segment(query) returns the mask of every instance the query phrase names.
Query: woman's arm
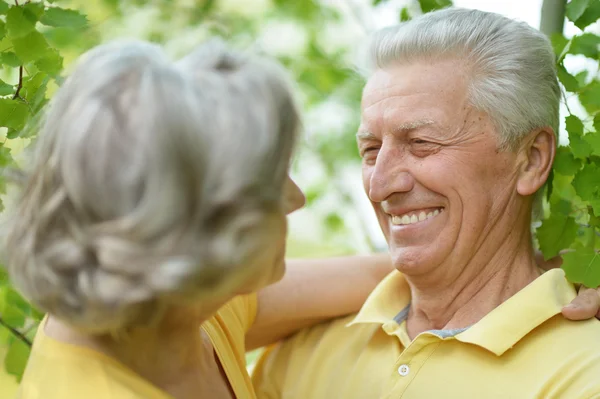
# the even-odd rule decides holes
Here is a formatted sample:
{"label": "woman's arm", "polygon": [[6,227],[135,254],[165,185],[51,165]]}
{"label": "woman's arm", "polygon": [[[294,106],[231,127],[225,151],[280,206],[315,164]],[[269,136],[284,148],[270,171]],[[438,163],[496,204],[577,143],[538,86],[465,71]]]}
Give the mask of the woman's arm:
{"label": "woman's arm", "polygon": [[246,336],[246,345],[248,350],[275,342],[301,329],[325,320],[349,314],[358,311],[367,297],[379,282],[393,270],[388,253],[377,255],[342,257],[323,259],[306,259],[288,260],[286,274],[282,280],[259,291],[256,320]]}

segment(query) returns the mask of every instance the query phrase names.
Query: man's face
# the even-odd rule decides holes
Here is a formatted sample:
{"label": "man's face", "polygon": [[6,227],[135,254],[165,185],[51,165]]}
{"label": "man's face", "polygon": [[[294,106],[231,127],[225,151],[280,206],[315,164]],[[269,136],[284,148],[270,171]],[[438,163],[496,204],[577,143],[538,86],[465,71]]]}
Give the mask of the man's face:
{"label": "man's face", "polygon": [[496,132],[488,116],[472,107],[468,101],[467,72],[460,62],[453,61],[434,61],[397,65],[376,71],[368,81],[363,94],[361,124],[358,134],[359,151],[362,157],[363,183],[388,243],[395,267],[407,274],[417,275],[429,272],[445,262],[464,264],[482,249],[487,236],[497,228],[510,228],[501,218],[507,213],[514,214],[517,174],[517,155],[512,152],[498,150]]}

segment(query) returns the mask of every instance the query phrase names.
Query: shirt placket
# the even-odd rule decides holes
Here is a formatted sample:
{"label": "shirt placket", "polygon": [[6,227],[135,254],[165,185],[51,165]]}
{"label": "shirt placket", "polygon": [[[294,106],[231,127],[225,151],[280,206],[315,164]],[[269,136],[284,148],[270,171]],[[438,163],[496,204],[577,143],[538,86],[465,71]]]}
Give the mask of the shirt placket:
{"label": "shirt placket", "polygon": [[[414,380],[422,367],[440,344],[442,340],[434,334],[424,333],[416,337],[401,354],[393,365],[389,378],[382,395],[381,399],[403,398],[407,389]],[[398,334],[389,334],[393,336]]]}

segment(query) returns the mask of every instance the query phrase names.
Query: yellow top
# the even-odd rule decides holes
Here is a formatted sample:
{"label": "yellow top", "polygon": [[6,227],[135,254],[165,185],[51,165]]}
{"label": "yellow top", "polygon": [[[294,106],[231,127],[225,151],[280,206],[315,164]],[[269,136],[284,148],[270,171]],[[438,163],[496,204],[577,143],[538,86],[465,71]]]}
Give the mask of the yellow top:
{"label": "yellow top", "polygon": [[[42,323],[38,330],[31,355],[17,395],[18,399],[173,399],[170,395],[157,388],[123,365],[101,353],[85,348],[63,343],[45,335]],[[205,322],[202,327],[210,338],[215,350],[237,398],[244,399],[255,398],[250,379],[245,367],[245,334],[253,322],[256,314],[256,295],[235,298],[224,306],[210,319]]]}
{"label": "yellow top", "polygon": [[474,398],[581,399],[600,398],[600,322],[596,319],[578,322],[569,321],[560,314],[561,308],[575,297],[575,289],[566,281],[563,270],[557,269],[544,274],[469,328],[458,330],[442,330],[423,332],[411,341],[407,334],[405,321],[410,300],[408,285],[399,272],[393,272],[372,293],[358,315],[336,320],[302,331],[283,343],[272,347],[261,358],[252,376],[258,398],[314,399],[441,398]]}

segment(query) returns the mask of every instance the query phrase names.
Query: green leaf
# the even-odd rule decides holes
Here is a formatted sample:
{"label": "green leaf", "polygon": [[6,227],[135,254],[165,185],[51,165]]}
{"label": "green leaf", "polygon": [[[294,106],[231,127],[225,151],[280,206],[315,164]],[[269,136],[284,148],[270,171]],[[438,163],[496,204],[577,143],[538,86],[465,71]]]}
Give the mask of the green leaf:
{"label": "green leaf", "polygon": [[33,18],[37,22],[44,12],[44,6],[42,2],[30,2],[22,6],[24,10],[25,16],[26,14],[29,18]]}
{"label": "green leaf", "polygon": [[423,13],[426,13],[432,11],[437,10],[451,6],[452,6],[452,1],[450,0],[419,0],[419,4],[421,9]]}
{"label": "green leaf", "polygon": [[36,67],[42,72],[44,72],[49,75],[52,76],[58,75],[63,69],[63,57],[54,49],[50,49],[47,55],[35,62]]}
{"label": "green leaf", "polygon": [[577,171],[581,168],[582,164],[580,160],[575,158],[568,147],[560,146],[557,151],[554,163],[554,170],[558,173],[568,176],[574,176]]}
{"label": "green leaf", "polygon": [[561,33],[556,33],[551,36],[551,42],[554,52],[557,57],[557,63],[561,63],[563,59],[569,51],[571,44],[571,40],[567,39]]}
{"label": "green leaf", "polygon": [[594,155],[600,156],[600,132],[598,131],[593,131],[595,132],[590,132],[584,135],[583,138],[586,142],[590,145],[593,156]]}
{"label": "green leaf", "polygon": [[39,71],[38,73],[23,80],[22,96],[26,99],[31,109],[32,113],[36,114],[46,102],[45,96],[47,85],[50,79],[47,74]]}
{"label": "green leaf", "polygon": [[582,104],[586,110],[590,114],[594,114],[600,110],[600,81],[594,80],[589,84],[581,89],[579,93],[579,99]]}
{"label": "green leaf", "polygon": [[7,353],[4,360],[4,365],[7,372],[12,375],[15,375],[19,381],[25,369],[30,352],[30,348],[25,343],[18,339],[14,339],[10,345]]}
{"label": "green leaf", "polygon": [[6,2],[2,1],[0,1],[0,15],[4,15],[8,12],[9,8],[8,4]]}
{"label": "green leaf", "polygon": [[12,85],[6,83],[0,79],[0,96],[5,96],[7,95],[14,94],[15,89],[14,88]]}
{"label": "green leaf", "polygon": [[570,247],[577,236],[578,226],[576,222],[572,217],[561,215],[556,213],[552,213],[549,218],[544,220],[541,225],[537,230],[537,236],[541,250],[546,260],[559,254],[559,251]]}
{"label": "green leaf", "polygon": [[600,19],[600,1],[596,0],[591,0],[591,3],[580,18],[574,23],[579,29],[584,30],[586,27]]}
{"label": "green leaf", "polygon": [[0,40],[4,39],[4,38],[6,35],[6,26],[4,22],[5,21],[0,20]]}
{"label": "green leaf", "polygon": [[384,0],[373,0],[373,6],[376,6],[382,2]]}
{"label": "green leaf", "polygon": [[597,59],[599,54],[598,47],[600,44],[600,37],[594,34],[590,33],[584,33],[584,34],[575,36],[573,37],[571,45],[569,49],[569,54],[580,54],[593,59]]}
{"label": "green leaf", "polygon": [[25,63],[36,61],[49,55],[50,51],[49,45],[42,34],[36,31],[34,31],[25,36],[13,40],[14,48],[17,57]]}
{"label": "green leaf", "polygon": [[557,75],[560,81],[563,85],[567,91],[574,92],[578,92],[581,87],[577,79],[569,73],[566,70],[562,64],[557,65]]}
{"label": "green leaf", "polygon": [[584,248],[580,248],[572,252],[567,253],[563,255],[563,262],[562,267],[566,274],[566,276],[572,283],[580,283],[592,288],[600,287],[600,255],[592,250]]}
{"label": "green leaf", "polygon": [[21,130],[25,125],[29,112],[27,105],[20,101],[8,99],[0,99],[0,127],[8,127],[17,130]]}
{"label": "green leaf", "polygon": [[579,87],[582,87],[586,85],[586,83],[588,75],[589,70],[584,70],[575,75],[575,77],[579,85]]}
{"label": "green leaf", "polygon": [[584,166],[575,176],[572,182],[572,186],[574,187],[577,194],[582,200],[587,201],[594,207],[594,212],[600,215],[600,167],[592,162]]}
{"label": "green leaf", "polygon": [[407,7],[403,7],[401,10],[400,15],[400,21],[403,22],[410,20],[411,18]]}
{"label": "green leaf", "polygon": [[582,122],[579,118],[574,115],[569,115],[566,119],[566,128],[568,132],[570,145],[572,152],[575,157],[585,159],[590,155],[592,150],[590,146],[583,138],[583,133],[584,127]]}
{"label": "green leaf", "polygon": [[1,146],[0,147],[0,167],[5,167],[9,165],[14,161],[11,154],[10,148],[8,148],[3,145]]}
{"label": "green leaf", "polygon": [[62,27],[81,28],[86,27],[88,22],[86,16],[75,10],[59,8],[60,7],[53,7],[47,9],[39,21],[45,25],[55,27]]}
{"label": "green leaf", "polygon": [[27,35],[35,30],[35,25],[37,21],[35,14],[27,10],[24,7],[17,6],[9,8],[6,19],[6,26],[10,37],[15,38]]}
{"label": "green leaf", "polygon": [[326,216],[325,221],[325,225],[332,231],[338,231],[342,229],[344,225],[344,221],[343,220],[338,214],[334,213],[331,213]]}
{"label": "green leaf", "polygon": [[566,6],[566,16],[570,21],[575,22],[581,17],[587,8],[589,4],[590,0],[571,0]]}
{"label": "green leaf", "polygon": [[0,53],[0,60],[2,64],[12,67],[19,67],[22,63],[20,59],[18,58],[14,52],[2,52],[4,53]]}

